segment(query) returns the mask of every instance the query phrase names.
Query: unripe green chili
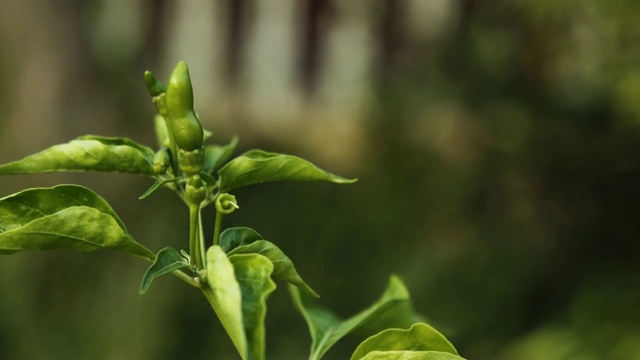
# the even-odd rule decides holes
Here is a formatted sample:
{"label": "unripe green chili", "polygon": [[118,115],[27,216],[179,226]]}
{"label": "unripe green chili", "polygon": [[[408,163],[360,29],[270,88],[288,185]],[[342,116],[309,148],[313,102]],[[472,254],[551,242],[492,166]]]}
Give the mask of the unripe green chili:
{"label": "unripe green chili", "polygon": [[148,90],[151,96],[155,97],[158,96],[166,91],[166,89],[164,85],[149,71],[145,71],[144,76],[144,80]]}
{"label": "unripe green chili", "polygon": [[203,139],[204,133],[200,122],[193,109],[193,92],[188,69],[185,62],[181,60],[170,75],[165,96],[165,101],[169,119],[168,124],[178,148],[186,151],[201,150],[203,143]]}
{"label": "unripe green chili", "polygon": [[[204,167],[204,151],[203,147],[204,133],[202,126],[193,108],[193,91],[188,68],[185,62],[181,60],[171,73],[166,87],[149,71],[145,72],[144,78],[148,91],[153,97],[153,101],[165,122],[168,134],[170,151],[175,161],[172,165],[176,176],[178,168],[188,177],[198,175]],[[162,171],[162,167],[158,165],[158,171]]]}
{"label": "unripe green chili", "polygon": [[166,88],[163,83],[158,80],[150,71],[145,71],[144,76],[145,83],[149,93],[152,97],[152,100],[159,112],[163,117],[167,117],[167,112],[165,100],[165,96]]}

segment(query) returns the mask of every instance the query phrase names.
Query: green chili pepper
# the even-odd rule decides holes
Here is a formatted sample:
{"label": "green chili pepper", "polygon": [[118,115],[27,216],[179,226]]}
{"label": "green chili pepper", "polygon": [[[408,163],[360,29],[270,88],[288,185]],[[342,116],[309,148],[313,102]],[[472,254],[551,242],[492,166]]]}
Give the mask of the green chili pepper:
{"label": "green chili pepper", "polygon": [[[165,93],[160,95],[164,97],[163,101],[167,112],[165,119],[167,120],[167,126],[176,149],[179,168],[188,176],[198,175],[204,167],[204,151],[203,147],[204,135],[203,129],[199,120],[193,108],[193,92],[190,78],[188,68],[185,62],[181,60],[170,75]],[[157,87],[151,86],[152,90]]]}
{"label": "green chili pepper", "polygon": [[[170,142],[170,149],[179,169],[188,176],[198,175],[204,167],[204,151],[203,147],[204,133],[202,126],[193,108],[193,92],[188,67],[184,61],[180,61],[171,73],[166,88],[151,72],[146,71],[144,75],[146,85],[149,92],[153,97],[153,101],[165,122]],[[158,172],[163,168],[158,164]],[[173,168],[175,173],[177,168]]]}
{"label": "green chili pepper", "polygon": [[149,71],[145,71],[144,76],[144,80],[148,90],[150,94],[154,97],[158,96],[165,92],[166,90],[165,86]]}
{"label": "green chili pepper", "polygon": [[152,97],[152,101],[162,116],[167,116],[167,112],[165,102],[165,96],[166,88],[163,83],[158,80],[150,71],[145,71],[144,76],[145,83],[147,87],[149,93]]}
{"label": "green chili pepper", "polygon": [[173,135],[178,148],[187,151],[199,150],[202,149],[204,133],[200,122],[193,109],[193,92],[188,69],[185,62],[181,60],[170,75],[165,96],[165,100],[169,118],[168,124]]}

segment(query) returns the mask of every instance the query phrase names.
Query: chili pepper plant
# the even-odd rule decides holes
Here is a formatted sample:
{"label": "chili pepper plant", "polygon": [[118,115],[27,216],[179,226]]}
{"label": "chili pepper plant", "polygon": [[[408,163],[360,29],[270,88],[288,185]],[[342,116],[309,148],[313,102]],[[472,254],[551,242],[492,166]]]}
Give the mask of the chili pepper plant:
{"label": "chili pepper plant", "polygon": [[[236,157],[232,156],[237,143],[235,138],[225,145],[205,144],[211,133],[204,131],[195,110],[190,76],[186,63],[179,62],[164,85],[148,70],[144,75],[145,84],[158,111],[154,121],[158,144],[157,151],[128,139],[87,135],[49,148],[19,160],[0,166],[1,175],[77,171],[121,172],[147,176],[155,181],[139,199],[144,199],[161,188],[173,191],[187,207],[190,227],[182,249],[166,247],[154,252],[135,240],[109,204],[95,192],[83,186],[66,184],[45,188],[31,188],[0,199],[0,254],[11,254],[26,250],[68,249],[83,253],[107,248],[151,263],[141,281],[139,292],[143,295],[157,278],[169,273],[202,294],[213,310],[242,359],[265,359],[265,334],[266,300],[276,287],[272,278],[277,277],[287,283],[293,305],[307,323],[311,338],[310,359],[321,359],[337,341],[359,329],[366,329],[364,339],[351,355],[351,359],[462,359],[449,341],[414,312],[407,289],[398,277],[392,276],[384,293],[372,306],[347,319],[342,319],[317,304],[317,294],[301,277],[291,261],[276,244],[265,239],[256,231],[247,227],[223,228],[223,217],[239,209],[240,205],[233,192],[242,187],[276,181],[321,181],[339,184],[349,184],[357,181],[332,174],[299,157],[253,149]],[[215,207],[215,219],[203,219],[202,210],[209,206]],[[213,226],[213,237],[205,240],[203,226]]]}

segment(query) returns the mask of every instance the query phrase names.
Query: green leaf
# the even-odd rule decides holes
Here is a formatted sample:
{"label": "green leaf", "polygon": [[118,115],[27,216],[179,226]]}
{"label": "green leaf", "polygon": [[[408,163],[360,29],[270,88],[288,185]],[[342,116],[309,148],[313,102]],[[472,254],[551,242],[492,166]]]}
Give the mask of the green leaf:
{"label": "green leaf", "polygon": [[464,360],[464,358],[446,352],[434,351],[372,351],[360,360]]}
{"label": "green leaf", "polygon": [[244,326],[248,344],[248,359],[255,360],[265,359],[265,337],[266,299],[276,288],[275,284],[271,279],[271,274],[274,268],[272,262],[264,256],[257,254],[238,254],[229,256],[229,259],[234,266],[236,278],[240,285],[242,296],[242,310]]}
{"label": "green leaf", "polygon": [[391,276],[388,286],[381,298],[370,307],[346,320],[342,320],[330,312],[320,307],[306,303],[299,292],[296,287],[290,286],[289,288],[296,307],[306,320],[312,339],[310,359],[313,360],[319,359],[339,340],[356,329],[372,321],[375,321],[376,317],[380,316],[399,307],[404,307],[409,300],[409,294],[406,287],[398,277]]}
{"label": "green leaf", "polygon": [[257,240],[249,244],[236,247],[228,253],[230,256],[236,254],[259,254],[264,256],[270,260],[274,266],[274,275],[275,275],[296,286],[310,295],[315,297],[319,297],[302,279],[297,272],[291,260],[274,244],[265,240]]}
{"label": "green leaf", "polygon": [[182,179],[178,178],[163,179],[159,177],[156,180],[151,186],[151,187],[144,192],[138,199],[141,200],[145,199],[160,188],[165,185],[170,183],[174,183],[182,181]]}
{"label": "green leaf", "polygon": [[218,171],[220,184],[220,191],[225,192],[237,188],[259,183],[277,181],[323,181],[341,184],[354,183],[356,179],[347,179],[330,173],[320,169],[311,163],[303,159],[294,156],[267,152],[260,150],[251,150],[232,160]]}
{"label": "green leaf", "polygon": [[424,323],[416,323],[406,330],[402,329],[388,329],[381,332],[368,338],[358,346],[350,360],[357,360],[362,358],[367,354],[374,351],[408,350],[417,351],[438,351],[458,355],[458,353],[451,343],[440,333],[430,326]]}
{"label": "green leaf", "polygon": [[143,277],[139,291],[140,294],[144,294],[148,289],[155,278],[172,272],[173,271],[189,267],[188,261],[182,256],[180,252],[170,247],[166,247],[159,251],[156,256],[155,260],[145,273]]}
{"label": "green leaf", "polygon": [[60,185],[52,188],[38,188],[26,190],[0,199],[0,253],[11,253],[24,250],[70,249],[81,252],[88,252],[103,248],[124,252],[143,258],[153,260],[155,256],[152,252],[134,240],[128,233],[123,223],[105,200],[92,191],[84,187],[75,185]]}
{"label": "green leaf", "polygon": [[248,348],[247,341],[244,329],[241,288],[236,278],[234,268],[224,251],[218,246],[212,246],[207,251],[206,256],[207,266],[206,270],[208,287],[203,288],[202,290],[242,358],[247,359]]}
{"label": "green leaf", "polygon": [[[201,180],[205,182],[207,189],[207,193],[210,194],[214,193],[215,189],[217,186],[217,181],[211,174],[204,172],[200,172],[200,176]],[[204,204],[203,207],[205,206]]]}
{"label": "green leaf", "polygon": [[0,174],[4,175],[13,174],[23,174],[72,171],[89,171],[118,172],[149,175],[153,175],[152,167],[154,152],[149,148],[138,144],[126,138],[112,138],[92,136],[83,136],[64,144],[59,144],[16,161],[0,166]]}
{"label": "green leaf", "polygon": [[291,260],[274,244],[268,241],[264,240],[262,236],[253,229],[245,227],[235,227],[227,229],[220,234],[220,245],[222,249],[230,255],[235,254],[249,254],[253,253],[262,255],[268,258],[274,264],[274,274],[284,280],[298,287],[313,297],[319,297],[302,279],[297,272]]}
{"label": "green leaf", "polygon": [[246,227],[233,227],[225,230],[221,233],[219,239],[220,247],[227,253],[239,246],[249,244],[255,241],[259,240],[263,240],[263,237],[254,230],[250,228]]}
{"label": "green leaf", "polygon": [[238,142],[238,138],[234,137],[230,143],[226,145],[222,146],[218,145],[209,145],[205,146],[205,160],[204,171],[210,173],[217,170],[230,158],[233,153]]}

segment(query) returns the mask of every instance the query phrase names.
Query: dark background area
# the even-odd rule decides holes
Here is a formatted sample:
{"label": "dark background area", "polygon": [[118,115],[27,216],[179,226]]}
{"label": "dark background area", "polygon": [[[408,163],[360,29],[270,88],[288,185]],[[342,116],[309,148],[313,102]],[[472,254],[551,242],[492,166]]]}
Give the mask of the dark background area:
{"label": "dark background area", "polygon": [[[148,68],[163,80],[178,60],[187,60],[194,83],[196,107],[214,142],[227,143],[234,134],[240,136],[239,151],[257,148],[300,155],[333,172],[360,179],[354,186],[281,182],[236,191],[241,210],[226,218],[225,226],[251,226],[286,252],[306,281],[322,296],[322,302],[344,317],[357,312],[377,299],[392,272],[406,280],[417,310],[451,339],[467,359],[640,359],[640,249],[638,220],[640,172],[640,3],[631,0],[533,1],[411,0],[305,1],[63,1],[55,2],[7,0],[0,5],[0,162],[7,162],[84,134],[127,137],[155,147],[152,125],[153,108],[141,75]],[[159,279],[144,297],[136,292],[147,263],[107,251],[82,255],[65,251],[22,253],[0,257],[0,358],[235,358],[234,349],[205,301],[197,292],[171,277]],[[2,197],[29,187],[75,182],[92,188],[109,201],[137,240],[155,251],[165,246],[187,247],[187,210],[169,191],[160,191],[144,201],[136,200],[151,184],[150,179],[120,174],[53,174],[0,178]],[[267,356],[273,359],[306,358],[310,342],[303,319],[293,310],[284,284],[279,282],[267,315]],[[351,355],[357,340],[345,339],[326,358]],[[213,227],[213,213],[206,213],[205,220]]]}

